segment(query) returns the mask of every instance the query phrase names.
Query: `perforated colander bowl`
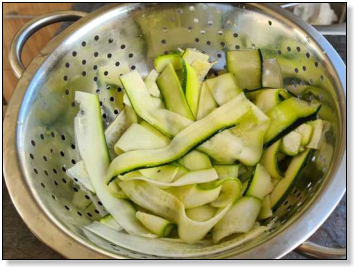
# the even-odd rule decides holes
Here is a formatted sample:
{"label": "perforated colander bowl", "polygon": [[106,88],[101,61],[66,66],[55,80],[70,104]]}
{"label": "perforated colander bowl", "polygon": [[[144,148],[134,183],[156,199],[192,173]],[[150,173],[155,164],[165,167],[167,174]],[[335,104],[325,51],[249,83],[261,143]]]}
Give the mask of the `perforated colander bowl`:
{"label": "perforated colander bowl", "polygon": [[[7,111],[4,123],[4,174],[11,197],[17,209],[28,226],[41,240],[63,255],[72,258],[278,258],[302,244],[328,217],[346,191],[345,155],[346,131],[345,79],[346,67],[334,50],[324,38],[310,26],[278,7],[267,4],[153,4],[138,4],[110,5],[88,15],[73,11],[53,13],[34,20],[25,26],[14,39],[11,56],[12,65],[16,74],[21,77]],[[144,76],[152,69],[152,60],[156,56],[179,48],[196,48],[205,52],[218,62],[211,73],[225,69],[225,50],[252,48],[261,48],[264,59],[276,57],[281,65],[284,87],[307,100],[317,99],[324,105],[320,116],[331,123],[330,129],[324,136],[321,146],[286,200],[275,214],[277,218],[270,230],[244,244],[236,245],[230,241],[214,247],[205,247],[190,251],[184,246],[171,253],[149,253],[146,240],[134,244],[130,249],[119,247],[86,232],[82,227],[101,217],[101,203],[91,204],[91,200],[65,172],[80,159],[75,141],[73,121],[78,109],[74,101],[74,91],[79,90],[99,94],[102,106],[104,122],[107,126],[120,112],[122,104],[114,90],[109,96],[107,86],[99,84],[99,67],[119,67],[127,65]],[[24,71],[22,65],[20,55],[23,44],[32,33],[43,26],[55,22],[82,18],[52,40]],[[302,245],[302,249],[322,257],[328,254],[341,254],[343,251],[326,251],[312,245]]]}

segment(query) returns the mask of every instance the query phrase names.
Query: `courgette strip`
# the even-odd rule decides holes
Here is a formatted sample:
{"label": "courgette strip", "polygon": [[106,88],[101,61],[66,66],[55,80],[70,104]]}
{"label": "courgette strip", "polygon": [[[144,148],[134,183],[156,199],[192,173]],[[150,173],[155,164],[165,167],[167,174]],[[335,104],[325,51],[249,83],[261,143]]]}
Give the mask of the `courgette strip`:
{"label": "courgette strip", "polygon": [[135,216],[136,211],[132,205],[127,200],[119,199],[113,196],[104,182],[104,178],[110,163],[110,159],[106,144],[105,135],[103,129],[101,111],[98,96],[92,94],[80,92],[75,92],[75,100],[80,104],[80,110],[78,114],[75,118],[75,132],[78,148],[88,173],[93,187],[98,197],[106,209],[123,228],[129,233],[135,235],[149,237],[156,237],[147,231],[137,220]]}
{"label": "courgette strip", "polygon": [[186,128],[174,137],[170,144],[163,148],[152,150],[131,151],[120,155],[112,161],[107,173],[106,183],[109,183],[114,177],[137,169],[162,165],[176,160],[184,156],[184,155],[207,139],[211,137],[219,131],[230,127],[239,122],[242,116],[243,116],[249,111],[250,107],[249,102],[242,93],[229,102],[220,107],[215,110],[205,118],[194,123]]}

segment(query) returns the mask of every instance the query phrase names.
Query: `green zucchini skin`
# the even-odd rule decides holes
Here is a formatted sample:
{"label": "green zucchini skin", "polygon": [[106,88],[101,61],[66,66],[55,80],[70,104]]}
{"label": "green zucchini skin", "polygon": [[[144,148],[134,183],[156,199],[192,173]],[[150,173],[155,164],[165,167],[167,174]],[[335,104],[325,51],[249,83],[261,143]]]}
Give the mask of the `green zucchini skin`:
{"label": "green zucchini skin", "polygon": [[305,122],[316,120],[317,118],[318,113],[321,107],[321,105],[320,105],[316,112],[304,118],[301,118],[297,120],[284,130],[271,140],[264,144],[264,148],[268,147],[278,140],[282,138],[290,132],[292,131],[304,123],[307,123]]}
{"label": "green zucchini skin", "polygon": [[321,107],[321,104],[312,105],[305,101],[299,99],[292,97],[279,103],[278,105],[266,113],[271,120],[271,124],[266,133],[264,140],[264,147],[269,146],[281,138],[288,133],[307,121],[316,119],[318,113]]}
{"label": "green zucchini skin", "polygon": [[276,201],[274,200],[272,196],[276,191],[277,187],[281,182],[280,180],[279,182],[274,189],[271,194],[271,200],[272,210],[275,211],[279,208],[281,204],[285,201],[291,190],[296,183],[303,170],[308,163],[313,154],[313,149],[307,149],[300,154],[296,156],[296,157],[304,155],[305,157],[303,159],[299,169],[297,169],[296,173],[288,173],[289,169],[290,166],[289,166],[284,178],[283,179],[289,174],[294,174],[294,177],[291,179],[290,184],[283,193],[281,197]]}

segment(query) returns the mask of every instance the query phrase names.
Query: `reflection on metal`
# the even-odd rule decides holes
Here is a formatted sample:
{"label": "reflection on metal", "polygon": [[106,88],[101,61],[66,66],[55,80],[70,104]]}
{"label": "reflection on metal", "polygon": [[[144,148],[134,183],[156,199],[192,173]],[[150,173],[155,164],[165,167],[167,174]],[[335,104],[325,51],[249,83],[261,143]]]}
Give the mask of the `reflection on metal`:
{"label": "reflection on metal", "polygon": [[[105,124],[111,122],[122,109],[121,95],[112,96],[120,91],[104,84],[98,69],[106,65],[112,71],[127,65],[131,69],[135,69],[144,77],[152,68],[153,57],[179,48],[194,47],[209,54],[212,60],[219,61],[212,70],[217,71],[225,69],[225,51],[249,48],[261,48],[264,58],[277,58],[282,71],[284,87],[308,100],[317,100],[324,104],[320,113],[321,117],[331,123],[326,140],[307,169],[314,169],[312,173],[304,174],[297,186],[288,197],[288,202],[277,211],[278,220],[269,231],[247,243],[234,248],[218,245],[195,252],[205,258],[279,258],[300,245],[326,220],[346,190],[345,160],[346,126],[345,84],[346,68],[338,55],[325,39],[311,27],[280,7],[258,4],[135,4],[109,5],[86,16],[71,26],[50,42],[23,73],[19,58],[21,47],[35,27],[29,24],[22,32],[28,35],[13,45],[15,71],[21,78],[8,108],[4,124],[4,173],[11,197],[20,214],[33,232],[54,249],[69,258],[159,258],[112,245],[106,241],[92,243],[83,232],[82,227],[98,217],[96,210],[80,192],[77,185],[66,174],[66,170],[80,159],[76,147],[73,128],[73,119],[78,109],[74,101],[74,90],[80,90],[100,94]],[[39,21],[35,29],[41,28],[44,21]],[[138,247],[147,246],[144,240]]]}

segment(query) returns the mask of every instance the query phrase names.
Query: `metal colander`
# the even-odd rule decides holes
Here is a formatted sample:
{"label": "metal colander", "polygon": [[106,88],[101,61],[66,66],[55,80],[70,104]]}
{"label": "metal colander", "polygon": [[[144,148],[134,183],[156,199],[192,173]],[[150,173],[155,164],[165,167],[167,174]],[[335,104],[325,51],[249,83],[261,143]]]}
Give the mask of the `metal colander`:
{"label": "metal colander", "polygon": [[[302,244],[328,217],[346,191],[345,155],[346,131],[345,79],[346,67],[334,50],[324,38],[310,26],[278,7],[267,4],[139,4],[110,5],[88,15],[73,11],[53,13],[34,20],[25,26],[14,39],[11,55],[12,65],[16,74],[21,77],[9,106],[4,123],[4,171],[7,185],[14,204],[29,227],[40,239],[63,255],[70,258],[182,258],[278,258]],[[79,109],[74,102],[74,91],[79,90],[99,94],[104,122],[107,126],[121,111],[122,102],[118,94],[122,91],[99,83],[99,68],[127,66],[145,76],[152,68],[152,60],[156,56],[179,48],[196,48],[210,55],[212,61],[219,61],[212,69],[212,74],[225,69],[225,50],[261,48],[264,59],[276,57],[281,65],[284,87],[308,101],[315,99],[324,104],[320,116],[332,124],[324,136],[321,146],[282,206],[276,212],[272,228],[258,237],[243,244],[234,246],[230,241],[213,248],[202,247],[185,256],[186,249],[181,249],[173,256],[143,253],[148,245],[145,240],[129,249],[117,246],[85,231],[82,227],[100,218],[103,213],[102,204],[82,191],[76,182],[67,175],[66,171],[80,160],[75,140],[73,120]],[[51,23],[67,20],[74,20],[83,17],[51,41],[24,71],[20,56],[23,45],[29,36],[38,29]],[[318,256],[324,256],[330,251],[320,250],[312,245],[305,245],[300,248]]]}

